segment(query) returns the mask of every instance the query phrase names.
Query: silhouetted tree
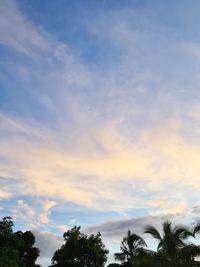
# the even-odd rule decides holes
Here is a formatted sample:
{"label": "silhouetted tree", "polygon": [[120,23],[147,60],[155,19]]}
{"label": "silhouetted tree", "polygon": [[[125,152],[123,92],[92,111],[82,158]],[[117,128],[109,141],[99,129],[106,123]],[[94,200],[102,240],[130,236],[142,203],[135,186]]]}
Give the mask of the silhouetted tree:
{"label": "silhouetted tree", "polygon": [[146,245],[146,244],[143,238],[138,235],[134,233],[130,233],[132,232],[129,230],[126,237],[124,237],[120,247],[121,252],[117,253],[114,254],[116,260],[121,261],[123,265],[124,266],[128,266],[126,267],[133,266],[136,262],[136,258],[141,254],[139,253],[144,253],[144,248]]}
{"label": "silhouetted tree", "polygon": [[194,236],[187,228],[183,227],[173,227],[171,222],[167,221],[163,223],[163,233],[160,235],[159,231],[155,228],[149,225],[144,232],[149,234],[158,241],[157,252],[158,253],[154,253],[154,258],[156,266],[171,267],[182,267],[197,266],[198,262],[196,262],[195,257],[200,255],[200,251],[199,247],[194,245],[190,243],[186,243],[186,238]]}
{"label": "silhouetted tree", "polygon": [[17,232],[13,232],[13,225],[12,218],[10,217],[4,217],[0,222],[0,266],[3,267],[35,267],[35,262],[37,258],[39,255],[39,249],[33,246],[35,242],[35,238],[32,232],[28,231],[23,233],[24,232],[19,231]]}
{"label": "silhouetted tree", "polygon": [[64,233],[63,237],[65,242],[61,247],[61,248],[56,251],[52,259],[52,266],[57,267],[102,267],[106,263],[108,251],[102,241],[100,233],[96,235],[91,235],[89,236],[80,232],[80,227],[75,226],[70,230]]}

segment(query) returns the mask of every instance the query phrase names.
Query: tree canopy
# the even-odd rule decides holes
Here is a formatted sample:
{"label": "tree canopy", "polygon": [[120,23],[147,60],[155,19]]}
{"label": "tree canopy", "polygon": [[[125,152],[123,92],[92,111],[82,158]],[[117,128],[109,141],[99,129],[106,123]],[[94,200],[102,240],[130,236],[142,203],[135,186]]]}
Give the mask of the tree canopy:
{"label": "tree canopy", "polygon": [[[157,240],[158,243],[157,248],[157,252],[153,254],[156,266],[171,267],[188,267],[199,266],[199,262],[195,259],[200,255],[200,247],[195,245],[187,240],[190,237],[194,237],[194,234],[185,227],[181,226],[173,226],[171,222],[165,221],[162,226],[162,235],[155,227],[151,226],[146,227],[145,233],[150,234],[153,238]],[[195,228],[194,231],[195,233]]]}
{"label": "tree canopy", "polygon": [[140,254],[144,252],[143,248],[147,245],[146,244],[143,238],[138,235],[134,233],[131,233],[130,229],[127,233],[127,236],[124,237],[122,243],[121,241],[121,246],[120,248],[121,252],[117,253],[114,254],[116,260],[121,261],[124,265],[128,265],[130,266],[134,264],[135,262],[135,261],[139,255]]}
{"label": "tree canopy", "polygon": [[66,267],[64,266],[73,267],[103,267],[107,261],[107,257],[108,251],[103,243],[101,239],[101,234],[93,235],[93,234],[89,236],[80,232],[80,227],[75,226],[70,230],[64,233],[63,237],[65,242],[61,247],[61,248],[56,251],[52,259],[52,266],[57,267]]}
{"label": "tree canopy", "polygon": [[10,217],[4,217],[0,222],[0,266],[3,267],[36,267],[35,262],[37,258],[39,255],[39,249],[33,246],[35,242],[35,237],[31,231],[21,232],[22,231],[14,232],[13,231],[13,226],[12,218]]}

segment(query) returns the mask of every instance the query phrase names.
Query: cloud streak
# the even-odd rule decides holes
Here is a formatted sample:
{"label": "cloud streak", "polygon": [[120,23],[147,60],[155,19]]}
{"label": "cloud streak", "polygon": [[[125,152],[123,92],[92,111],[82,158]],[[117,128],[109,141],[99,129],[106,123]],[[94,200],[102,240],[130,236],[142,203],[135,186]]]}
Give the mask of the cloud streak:
{"label": "cloud streak", "polygon": [[[172,210],[182,206],[189,205],[190,196],[186,193],[186,189],[189,187],[193,190],[199,190],[198,183],[199,171],[199,154],[200,148],[195,144],[190,143],[183,138],[176,126],[170,125],[147,131],[141,132],[135,142],[127,143],[125,138],[115,129],[104,128],[90,130],[90,137],[86,131],[86,134],[80,133],[80,138],[74,145],[74,152],[71,148],[65,147],[61,147],[50,137],[56,134],[49,132],[49,138],[44,141],[39,129],[31,130],[28,134],[26,129],[32,129],[32,126],[19,126],[19,124],[11,124],[15,126],[9,132],[10,136],[9,140],[3,140],[2,144],[1,157],[8,161],[12,161],[11,166],[6,167],[3,163],[2,169],[5,171],[0,175],[12,176],[12,169],[17,169],[21,182],[26,188],[23,194],[61,198],[92,208],[101,209],[101,202],[107,200],[108,205],[105,207],[111,210],[116,208],[121,209],[125,209],[138,206],[145,207],[158,207],[163,211]],[[153,200],[148,195],[140,197],[140,192],[154,192]],[[120,199],[126,185],[129,189],[126,196]],[[15,155],[20,149],[20,154],[16,159]],[[171,198],[177,200],[175,206]],[[180,186],[184,191],[178,191],[179,186]],[[138,186],[140,190],[136,195]],[[78,150],[79,146],[83,150]],[[101,147],[100,151],[96,147]]]}
{"label": "cloud streak", "polygon": [[[74,44],[69,38],[61,38],[58,32],[51,34],[42,25],[34,23],[25,13],[26,7],[16,1],[2,1],[0,11],[1,49],[6,50],[2,60],[3,71],[0,75],[0,81],[4,89],[0,112],[0,198],[2,202],[2,215],[9,208],[13,218],[36,231],[42,231],[48,226],[51,231],[58,232],[62,231],[74,222],[85,223],[84,219],[75,214],[67,220],[56,222],[58,208],[65,215],[73,205],[74,212],[80,209],[87,215],[88,211],[100,213],[105,211],[109,214],[114,213],[122,220],[117,222],[108,222],[90,230],[99,230],[110,237],[119,236],[132,225],[140,232],[140,224],[159,222],[168,217],[174,218],[194,206],[198,206],[200,166],[199,115],[199,73],[198,42],[190,40],[188,35],[183,38],[174,37],[174,28],[152,12],[140,7],[133,9],[128,8],[99,11],[93,15],[89,14],[81,24],[89,40],[88,49]],[[142,209],[146,211],[145,218],[139,215]],[[47,235],[43,238],[48,242],[52,238]],[[60,244],[57,238],[52,243]],[[39,245],[43,246],[40,238]],[[186,212],[188,219],[190,214]]]}

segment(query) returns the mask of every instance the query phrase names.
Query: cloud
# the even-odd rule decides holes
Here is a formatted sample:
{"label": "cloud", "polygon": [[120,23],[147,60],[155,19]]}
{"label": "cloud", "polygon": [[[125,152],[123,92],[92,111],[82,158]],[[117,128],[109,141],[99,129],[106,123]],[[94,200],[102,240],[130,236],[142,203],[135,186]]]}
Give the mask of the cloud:
{"label": "cloud", "polygon": [[[10,176],[9,171],[17,168],[20,179],[20,183],[26,188],[23,194],[51,197],[55,199],[63,199],[89,208],[102,209],[102,205],[105,201],[107,204],[103,209],[113,210],[114,209],[121,210],[136,207],[149,207],[153,212],[157,211],[167,213],[179,211],[191,204],[190,204],[192,190],[199,190],[198,183],[198,179],[200,171],[199,166],[199,153],[200,147],[189,142],[180,133],[179,125],[169,124],[152,130],[141,132],[136,141],[128,143],[121,133],[115,128],[110,127],[90,130],[90,135],[87,133],[80,133],[80,140],[77,139],[73,148],[61,147],[51,137],[51,132],[47,135],[51,138],[44,140],[41,136],[39,129],[32,130],[24,135],[24,126],[11,127],[10,132],[10,138],[2,142],[1,157],[13,163],[7,167],[3,164],[4,171]],[[55,205],[55,200],[43,204],[43,208],[44,212]],[[150,192],[154,192],[154,196],[150,198]],[[25,129],[32,129],[32,126],[26,126]],[[20,155],[16,158],[17,151],[20,151]],[[61,138],[66,133],[61,132]],[[191,203],[195,204],[194,198]],[[126,195],[122,194],[126,190]],[[81,150],[77,149],[81,146]]]}
{"label": "cloud", "polygon": [[39,219],[42,223],[46,224],[50,223],[49,217],[51,213],[51,209],[56,205],[56,201],[51,201],[47,200],[43,202],[42,205],[42,213],[39,217]]}
{"label": "cloud", "polygon": [[174,217],[171,215],[167,215],[169,216],[148,216],[144,217],[132,218],[127,220],[111,221],[104,223],[105,224],[89,227],[88,226],[87,231],[92,233],[93,232],[101,232],[101,233],[104,237],[105,238],[113,238],[114,240],[118,240],[124,236],[125,236],[128,230],[130,230],[140,235],[142,235],[144,231],[145,226],[150,225],[154,225],[155,227],[160,226],[161,223],[165,220],[171,216]]}
{"label": "cloud", "polygon": [[12,1],[10,0],[6,1],[2,0],[0,8],[0,29],[1,33],[0,42],[1,44],[10,46],[23,53],[28,54],[32,54],[35,49],[39,49],[44,50],[48,49],[48,44],[44,38],[36,31],[34,26],[31,21],[22,16],[17,4],[16,1]]}
{"label": "cloud", "polygon": [[[158,6],[152,6],[150,11],[140,6],[136,8],[125,7],[95,12],[83,19],[79,16],[84,31],[70,42],[70,27],[67,28],[67,40],[57,32],[50,34],[43,25],[31,20],[20,2],[2,0],[0,7],[0,43],[5,52],[2,61],[3,71],[0,76],[3,90],[3,97],[0,114],[0,198],[2,202],[2,213],[9,210],[14,221],[22,223],[25,228],[32,229],[36,236],[36,245],[40,247],[42,260],[49,261],[54,252],[62,243],[61,238],[46,231],[63,232],[72,224],[83,224],[87,233],[102,232],[103,238],[111,251],[117,250],[121,239],[129,229],[141,234],[145,225],[152,224],[159,228],[164,219],[168,218],[178,223],[188,222],[199,218],[199,197],[200,155],[199,128],[200,124],[199,107],[199,55],[198,36],[194,43],[185,32],[186,27],[182,25],[182,34],[177,34],[172,17],[168,18]],[[87,226],[92,223],[85,220],[89,212],[93,214],[114,214],[119,220],[107,221],[103,224]],[[86,48],[78,43],[83,36],[87,41]],[[146,216],[138,215],[145,210]],[[77,210],[84,214],[82,218]],[[65,216],[70,209],[70,216]]]}
{"label": "cloud", "polygon": [[46,213],[47,212],[56,205],[56,202],[55,201],[51,201],[47,200],[48,201],[43,202],[43,209]]}
{"label": "cloud", "polygon": [[41,265],[44,262],[49,264],[50,262],[50,260],[53,256],[55,252],[58,248],[60,248],[63,243],[62,238],[52,233],[48,232],[43,232],[36,230],[34,230],[34,234],[36,238],[36,241],[35,246],[39,248],[40,249],[40,253],[39,264],[41,261]]}
{"label": "cloud", "polygon": [[[149,238],[149,236],[143,234],[146,227],[150,225],[162,231],[162,223],[167,220],[171,221],[175,225],[184,225],[188,227],[192,227],[198,220],[199,214],[199,206],[189,209],[185,209],[180,212],[163,215],[161,214],[144,216],[135,218],[124,219],[112,221],[108,221],[102,224],[96,225],[91,226],[86,228],[86,232],[91,233],[100,232],[105,240],[111,240],[114,242],[121,239],[122,241],[122,237],[126,235],[127,231],[129,230],[140,235],[144,235],[144,239]],[[190,216],[190,222],[188,222],[188,216]]]}
{"label": "cloud", "polygon": [[[161,215],[145,216],[134,218],[124,219],[112,221],[108,221],[102,224],[89,226],[82,229],[83,232],[89,235],[91,234],[95,234],[99,232],[102,234],[102,238],[107,247],[110,251],[109,258],[109,262],[113,260],[112,253],[117,252],[112,248],[119,249],[119,245],[122,239],[126,234],[128,230],[129,230],[142,236],[145,238],[146,242],[152,246],[152,241],[150,236],[144,234],[144,230],[146,226],[151,225],[155,227],[160,231],[162,230],[162,223],[167,220],[172,221],[174,225],[185,225],[190,227],[198,220],[199,214],[199,205],[190,209],[181,210],[183,212],[179,212],[165,215]],[[40,261],[43,262],[45,258],[49,263],[49,260],[53,255],[56,250],[64,243],[62,237],[49,232],[43,232],[36,229],[35,228],[34,233],[36,237],[36,244],[40,249]],[[188,216],[190,216],[193,221],[192,225],[191,219],[188,224]]]}
{"label": "cloud", "polygon": [[[52,210],[51,209],[56,205],[56,201],[38,199],[35,201],[31,200],[27,200],[27,197],[23,199],[23,197],[20,193],[19,195],[14,195],[19,198],[18,199],[15,204],[15,201],[12,201],[9,205],[8,203],[9,209],[9,214],[13,219],[14,221],[23,225],[23,227],[32,229],[35,231],[39,230],[44,230],[46,227],[54,229],[55,228],[59,230],[59,232],[64,229],[63,225],[56,225],[50,220]],[[67,228],[67,226],[65,226],[65,231]]]}
{"label": "cloud", "polygon": [[150,236],[144,233],[146,226],[153,226],[161,232],[162,232],[162,223],[168,220],[173,223],[173,225],[187,226],[192,228],[196,222],[199,222],[199,211],[198,207],[194,207],[190,209],[185,209],[180,212],[163,215],[161,214],[138,217],[131,218],[112,221],[108,221],[102,224],[96,225],[91,226],[86,228],[85,231],[90,234],[100,232],[102,235],[103,240],[110,252],[109,255],[109,262],[114,262],[114,258],[113,255],[120,250],[120,243],[125,235],[126,236],[128,230],[141,236],[146,240],[147,246],[151,249],[156,250],[157,244]]}
{"label": "cloud", "polygon": [[11,197],[11,193],[6,191],[0,190],[0,199],[10,198]]}
{"label": "cloud", "polygon": [[[162,63],[167,59],[161,46],[155,47],[152,43],[152,38],[160,35],[160,29],[148,24],[150,17],[138,27],[134,27],[138,16],[132,21],[132,10],[126,18],[126,12],[111,12],[110,16],[103,15],[96,18],[87,30],[99,40],[109,40],[111,47],[119,49],[120,60],[112,64],[113,68],[109,69],[103,64],[96,69],[88,64],[83,64],[82,58],[65,42],[58,42],[55,36],[50,35],[23,14],[16,2],[3,0],[1,7],[1,25],[2,33],[0,42],[25,55],[34,65],[21,61],[12,67],[10,72],[16,70],[16,80],[20,83],[13,91],[11,86],[9,99],[15,99],[14,103],[20,103],[16,108],[15,112],[5,111],[0,114],[1,125],[0,152],[0,175],[7,179],[6,196],[14,196],[21,200],[27,195],[47,199],[47,203],[40,203],[39,211],[35,211],[40,221],[38,225],[48,223],[54,204],[59,205],[59,201],[71,202],[91,209],[121,212],[131,208],[148,208],[150,214],[166,214],[180,212],[187,207],[198,204],[196,197],[199,193],[200,160],[199,156],[200,148],[199,140],[195,137],[197,118],[193,121],[189,119],[193,109],[197,110],[193,98],[193,90],[189,96],[182,93],[188,89],[184,82],[185,72],[181,69],[174,81],[175,71],[172,76],[171,67],[166,73]],[[21,202],[14,208],[31,213],[31,209]],[[20,93],[24,86],[29,97],[24,100]],[[171,59],[170,63],[174,63],[172,49],[169,53]],[[11,176],[15,178],[16,184],[9,183]],[[191,84],[195,83],[194,75],[189,78]],[[174,54],[180,48],[176,43]],[[172,48],[173,41],[169,41],[168,45]],[[167,29],[162,25],[162,31]]]}
{"label": "cloud", "polygon": [[[161,223],[168,218],[177,218],[173,215],[169,215],[167,216],[149,216],[137,218],[127,219],[129,220],[110,221],[105,223],[101,225],[95,225],[82,229],[83,232],[87,234],[95,234],[101,231],[103,241],[106,245],[106,246],[110,251],[109,258],[109,262],[113,260],[113,247],[116,247],[116,249],[119,249],[119,245],[122,239],[126,234],[129,229],[134,232],[138,234],[143,235],[145,225],[153,225],[159,229],[160,229]],[[34,233],[36,237],[36,246],[40,248],[40,263],[44,262],[49,264],[50,260],[57,249],[60,248],[63,243],[62,237],[49,232],[45,232],[34,230]]]}

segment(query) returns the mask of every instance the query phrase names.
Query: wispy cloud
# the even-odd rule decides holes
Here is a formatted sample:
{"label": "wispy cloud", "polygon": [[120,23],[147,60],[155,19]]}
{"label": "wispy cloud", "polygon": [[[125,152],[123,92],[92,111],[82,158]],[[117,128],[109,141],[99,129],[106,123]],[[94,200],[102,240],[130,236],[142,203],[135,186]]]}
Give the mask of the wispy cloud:
{"label": "wispy cloud", "polygon": [[[194,206],[198,206],[200,166],[199,115],[199,78],[198,41],[193,42],[188,38],[173,37],[175,29],[163,20],[159,23],[160,18],[142,8],[132,9],[128,8],[107,10],[85,19],[83,26],[96,50],[94,55],[89,50],[87,55],[65,39],[49,32],[41,25],[34,24],[16,1],[1,1],[0,12],[1,47],[8,53],[2,64],[4,71],[0,75],[0,80],[4,89],[0,114],[0,182],[1,186],[0,197],[1,201],[11,201],[10,207],[11,215],[37,231],[46,227],[62,230],[77,221],[74,217],[56,226],[54,213],[61,203],[64,207],[62,213],[66,212],[69,203],[86,211],[106,212],[116,212],[120,218],[124,212],[129,214],[126,221],[110,222],[92,229],[97,229],[111,236],[124,233],[131,224],[140,232],[139,226],[148,223],[160,222],[167,216],[177,216]],[[137,210],[146,209],[146,218],[132,218],[131,209],[137,214]],[[56,246],[61,243],[55,239]],[[46,240],[52,239],[47,234]],[[98,53],[99,59],[94,58]],[[192,214],[186,213],[188,217]],[[31,202],[26,199],[31,198]]]}
{"label": "wispy cloud", "polygon": [[0,27],[1,33],[0,42],[1,44],[10,46],[21,52],[29,55],[33,53],[35,49],[44,50],[48,49],[48,42],[42,36],[35,28],[31,21],[25,18],[21,13],[19,9],[16,1],[9,0],[7,1],[1,1],[0,10]]}
{"label": "wispy cloud", "polygon": [[[107,201],[107,205],[102,209],[124,209],[141,206],[139,207],[159,208],[162,212],[175,210],[179,207],[190,205],[191,195],[192,190],[199,190],[198,183],[199,171],[199,157],[200,147],[189,142],[180,133],[179,126],[172,124],[166,124],[156,129],[142,131],[135,141],[128,142],[122,134],[113,127],[108,127],[96,129],[90,129],[89,132],[79,133],[80,139],[77,139],[72,148],[67,146],[60,147],[60,144],[54,139],[55,133],[47,130],[44,131],[47,133],[45,141],[39,129],[27,131],[32,126],[19,126],[19,124],[11,124],[15,126],[9,132],[10,138],[2,141],[1,157],[8,161],[11,165],[6,167],[4,163],[2,167],[3,171],[2,176],[6,173],[8,177],[12,176],[12,170],[17,168],[20,181],[26,189],[23,194],[43,196],[65,199],[87,207],[101,209],[103,205],[100,203]],[[65,135],[65,131],[57,134],[58,140]],[[128,190],[125,196],[121,198],[123,194],[124,190]],[[154,193],[154,198],[150,197],[150,192]],[[20,155],[16,158],[17,151],[20,151]],[[176,206],[172,200],[171,199],[176,199]],[[145,196],[141,192],[147,192]],[[178,187],[182,188],[181,192]],[[186,192],[188,187],[191,188]],[[195,200],[191,203],[194,205]]]}

